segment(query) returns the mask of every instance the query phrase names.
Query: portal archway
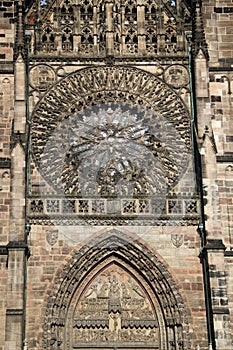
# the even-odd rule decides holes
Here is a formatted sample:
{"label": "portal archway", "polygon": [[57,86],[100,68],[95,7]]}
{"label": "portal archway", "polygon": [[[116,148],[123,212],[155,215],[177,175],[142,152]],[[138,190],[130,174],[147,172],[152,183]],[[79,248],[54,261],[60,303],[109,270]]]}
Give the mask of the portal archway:
{"label": "portal archway", "polygon": [[61,284],[56,283],[48,302],[45,322],[44,349],[60,349],[64,350],[83,349],[142,349],[177,350],[190,348],[187,313],[183,300],[173,279],[162,261],[142,243],[125,235],[117,230],[111,230],[91,241],[73,255],[72,261],[64,268],[56,280]]}

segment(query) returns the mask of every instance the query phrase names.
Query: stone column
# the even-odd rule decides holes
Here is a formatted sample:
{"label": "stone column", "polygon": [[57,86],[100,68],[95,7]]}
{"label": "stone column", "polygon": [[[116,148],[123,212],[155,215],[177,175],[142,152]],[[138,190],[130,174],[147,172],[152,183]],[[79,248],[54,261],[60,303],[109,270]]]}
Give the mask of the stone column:
{"label": "stone column", "polygon": [[26,118],[26,112],[25,93],[25,89],[26,85],[25,78],[25,63],[23,59],[21,54],[20,53],[15,63],[15,96],[14,117],[14,132],[16,133],[18,132],[23,133],[25,132]]}
{"label": "stone column", "polygon": [[114,50],[113,33],[113,5],[111,1],[107,1],[106,4],[106,53],[108,56],[112,56],[114,54]]}
{"label": "stone column", "polygon": [[144,55],[146,51],[146,47],[145,30],[145,7],[144,2],[143,2],[140,0],[138,0],[137,5],[137,20],[138,38],[138,54],[140,55]]}
{"label": "stone column", "polygon": [[27,238],[25,232],[25,213],[26,177],[26,136],[28,130],[26,124],[27,117],[26,113],[27,99],[27,87],[26,62],[27,60],[25,50],[26,46],[26,42],[24,30],[24,14],[23,10],[24,6],[24,1],[18,1],[17,10],[18,19],[17,24],[17,31],[15,46],[16,57],[14,73],[14,90],[15,94],[14,99],[14,113],[13,128],[11,138],[11,178],[10,201],[10,214],[9,237],[9,242],[7,246],[8,256],[7,273],[8,271],[5,333],[5,350],[18,350],[23,348],[24,335],[25,311],[25,282],[26,274]]}
{"label": "stone column", "polygon": [[5,350],[15,350],[22,349],[24,337],[24,328],[25,312],[24,308],[25,298],[25,287],[26,265],[27,246],[26,242],[27,238],[25,232],[25,181],[26,177],[25,166],[25,152],[22,144],[23,134],[18,133],[14,136],[15,140],[15,145],[11,154],[11,201],[10,222],[10,226],[8,250],[8,275],[7,298],[6,323],[5,344]]}

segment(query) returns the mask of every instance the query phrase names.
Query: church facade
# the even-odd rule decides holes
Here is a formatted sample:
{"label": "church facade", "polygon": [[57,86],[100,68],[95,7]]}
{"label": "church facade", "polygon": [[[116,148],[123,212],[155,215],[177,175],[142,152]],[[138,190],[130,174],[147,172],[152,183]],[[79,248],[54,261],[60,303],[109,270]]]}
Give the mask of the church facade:
{"label": "church facade", "polygon": [[233,124],[232,120],[233,104],[233,3],[229,0],[25,0],[0,1],[0,259],[1,264],[0,281],[0,350],[72,350],[77,349],[130,350],[231,350],[233,345],[232,327],[233,323]]}

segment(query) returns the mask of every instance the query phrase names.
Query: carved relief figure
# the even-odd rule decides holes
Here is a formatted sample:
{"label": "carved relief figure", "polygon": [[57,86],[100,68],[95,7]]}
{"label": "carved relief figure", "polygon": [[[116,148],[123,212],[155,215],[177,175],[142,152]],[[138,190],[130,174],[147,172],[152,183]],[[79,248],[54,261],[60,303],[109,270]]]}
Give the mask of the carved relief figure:
{"label": "carved relief figure", "polygon": [[97,342],[106,344],[127,343],[127,347],[131,348],[133,343],[141,344],[139,343],[147,344],[150,348],[157,348],[159,341],[159,333],[157,315],[151,304],[145,291],[139,283],[127,272],[117,266],[113,265],[104,270],[88,287],[77,304],[74,315],[73,326],[73,345],[75,348],[84,344],[89,344],[90,348]]}

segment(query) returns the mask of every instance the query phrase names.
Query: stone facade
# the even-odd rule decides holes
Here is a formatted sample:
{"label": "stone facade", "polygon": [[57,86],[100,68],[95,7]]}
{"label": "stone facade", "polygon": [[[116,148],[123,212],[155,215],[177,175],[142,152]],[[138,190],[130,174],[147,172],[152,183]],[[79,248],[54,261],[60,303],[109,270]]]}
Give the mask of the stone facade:
{"label": "stone facade", "polygon": [[0,350],[32,349],[37,350],[99,349],[228,350],[232,349],[233,275],[232,189],[233,185],[232,75],[233,57],[233,12],[232,1],[202,0],[172,0],[118,1],[74,0],[20,1],[0,1],[0,114],[0,301],[1,309]]}

